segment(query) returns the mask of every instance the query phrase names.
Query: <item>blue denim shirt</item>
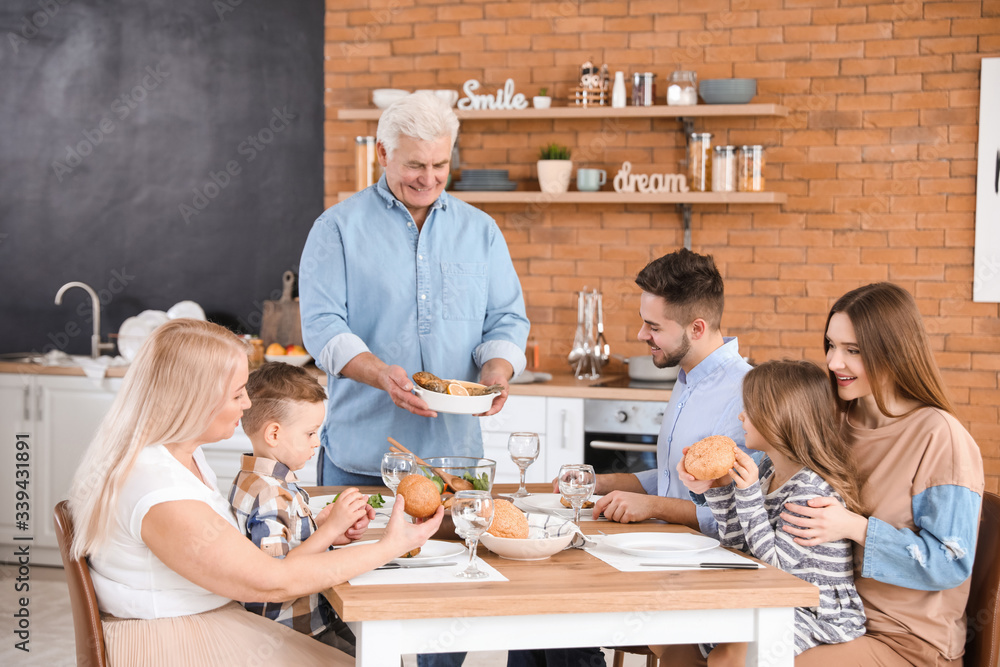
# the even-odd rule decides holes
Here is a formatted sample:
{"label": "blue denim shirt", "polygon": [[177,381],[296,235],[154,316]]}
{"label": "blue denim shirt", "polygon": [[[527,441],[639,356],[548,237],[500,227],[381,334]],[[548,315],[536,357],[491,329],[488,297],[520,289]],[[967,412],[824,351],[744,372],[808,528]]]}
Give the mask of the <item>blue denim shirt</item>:
{"label": "blue denim shirt", "polygon": [[[726,435],[744,449],[745,435],[738,417],[742,410],[742,380],[751,367],[739,354],[738,340],[734,337],[726,337],[722,346],[713,352],[688,373],[681,369],[665,410],[657,443],[657,468],[636,474],[647,494],[689,500],[692,496],[677,475],[676,466],[683,457],[683,449],[710,435]],[[708,506],[701,504],[696,507],[701,532],[711,536],[717,535],[717,523]]]}
{"label": "blue denim shirt", "polygon": [[491,358],[504,358],[513,366],[515,377],[525,369],[524,349],[529,328],[521,288],[502,234],[492,217],[444,192],[432,206],[420,232],[406,207],[390,193],[383,175],[379,182],[325,211],[314,224],[305,245],[300,264],[300,306],[305,347],[328,374],[328,409],[321,435],[322,445],[331,461],[346,471],[379,476],[381,455],[388,449],[387,437],[392,436],[422,457],[445,455],[482,455],[482,438],[477,417],[439,413],[437,418],[419,417],[395,406],[386,392],[341,376],[342,367],[358,354],[369,351],[388,364],[398,364],[410,374],[424,370],[442,377],[477,381],[481,366]]}

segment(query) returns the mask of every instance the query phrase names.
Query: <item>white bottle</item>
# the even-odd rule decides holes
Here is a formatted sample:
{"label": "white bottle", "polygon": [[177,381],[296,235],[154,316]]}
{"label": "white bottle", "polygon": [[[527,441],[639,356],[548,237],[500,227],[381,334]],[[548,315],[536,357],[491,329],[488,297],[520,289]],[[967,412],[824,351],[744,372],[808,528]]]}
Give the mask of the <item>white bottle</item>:
{"label": "white bottle", "polygon": [[624,78],[624,73],[621,71],[616,71],[612,95],[612,108],[622,108],[626,106],[626,90]]}

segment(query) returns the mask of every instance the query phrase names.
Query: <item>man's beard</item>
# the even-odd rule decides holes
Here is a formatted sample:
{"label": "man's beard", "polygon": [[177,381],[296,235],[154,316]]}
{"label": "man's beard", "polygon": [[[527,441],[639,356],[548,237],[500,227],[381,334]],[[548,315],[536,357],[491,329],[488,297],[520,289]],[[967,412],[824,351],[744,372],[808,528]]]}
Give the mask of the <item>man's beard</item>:
{"label": "man's beard", "polygon": [[664,352],[664,359],[661,361],[654,357],[653,360],[655,367],[662,368],[677,366],[690,350],[691,343],[685,331],[680,346],[671,354],[667,357],[666,351],[661,348],[661,352]]}

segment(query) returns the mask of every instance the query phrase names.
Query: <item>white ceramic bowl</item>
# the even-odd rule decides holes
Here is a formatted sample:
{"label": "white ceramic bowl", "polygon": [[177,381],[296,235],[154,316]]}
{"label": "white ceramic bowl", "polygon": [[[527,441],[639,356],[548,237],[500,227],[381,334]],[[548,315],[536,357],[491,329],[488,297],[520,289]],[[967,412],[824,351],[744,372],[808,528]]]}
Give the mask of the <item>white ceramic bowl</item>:
{"label": "white ceramic bowl", "polygon": [[309,355],[269,355],[265,354],[265,360],[269,362],[281,362],[296,366],[303,366],[310,362],[313,358]]}
{"label": "white ceramic bowl", "polygon": [[408,90],[385,88],[372,90],[372,96],[373,102],[378,108],[382,109],[386,108],[396,101],[410,94]]}
{"label": "white ceramic bowl", "polygon": [[[479,414],[487,412],[490,408],[494,399],[499,393],[476,396],[458,396],[431,391],[414,385],[414,393],[427,402],[429,409],[439,412],[455,414]],[[484,385],[468,382],[459,382],[466,386],[482,387]]]}
{"label": "white ceramic bowl", "polygon": [[528,514],[529,535],[527,539],[504,538],[495,536],[487,532],[481,536],[481,541],[489,550],[503,558],[513,560],[543,560],[548,558],[569,546],[576,532],[576,528],[572,521],[545,514]]}
{"label": "white ceramic bowl", "polygon": [[437,89],[432,92],[452,108],[457,104],[459,97],[459,91],[447,89]]}

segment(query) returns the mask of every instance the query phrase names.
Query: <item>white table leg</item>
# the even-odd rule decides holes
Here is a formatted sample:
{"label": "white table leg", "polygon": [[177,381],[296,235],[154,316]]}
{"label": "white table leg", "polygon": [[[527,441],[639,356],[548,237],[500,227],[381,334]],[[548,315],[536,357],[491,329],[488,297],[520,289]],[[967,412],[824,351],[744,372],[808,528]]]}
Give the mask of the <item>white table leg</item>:
{"label": "white table leg", "polygon": [[755,640],[749,644],[746,663],[747,667],[794,667],[794,608],[767,608],[755,610]]}
{"label": "white table leg", "polygon": [[349,624],[356,637],[356,665],[360,666],[395,667],[401,665],[401,654],[398,644],[390,639],[397,633],[400,625],[400,621],[371,621],[363,623],[353,623]]}

